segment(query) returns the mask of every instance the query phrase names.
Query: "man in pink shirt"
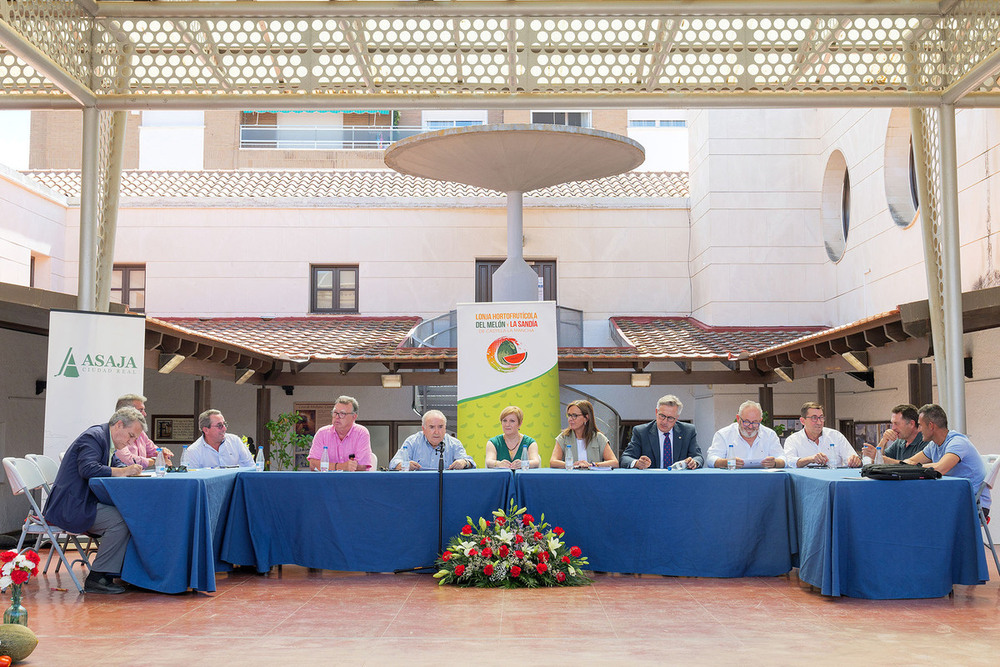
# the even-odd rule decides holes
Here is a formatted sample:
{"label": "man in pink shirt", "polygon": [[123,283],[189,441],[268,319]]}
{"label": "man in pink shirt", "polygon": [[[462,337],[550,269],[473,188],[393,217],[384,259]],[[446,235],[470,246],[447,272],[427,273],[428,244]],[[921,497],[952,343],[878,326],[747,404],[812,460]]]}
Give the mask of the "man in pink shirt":
{"label": "man in pink shirt", "polygon": [[333,423],[318,430],[314,437],[308,457],[311,470],[319,470],[324,446],[328,449],[330,469],[344,471],[367,470],[371,468],[371,455],[370,434],[366,428],[355,423],[357,418],[359,406],[355,398],[348,396],[339,396],[331,413]]}
{"label": "man in pink shirt", "polygon": [[[139,464],[145,469],[155,466],[156,446],[144,430],[136,438],[128,443],[124,448],[116,450],[116,457],[125,465]],[[146,397],[136,394],[125,394],[119,398],[116,404],[116,411],[124,407],[133,407],[141,413],[145,419],[147,415],[144,404]],[[163,447],[163,453],[168,465],[173,454],[168,448]]]}

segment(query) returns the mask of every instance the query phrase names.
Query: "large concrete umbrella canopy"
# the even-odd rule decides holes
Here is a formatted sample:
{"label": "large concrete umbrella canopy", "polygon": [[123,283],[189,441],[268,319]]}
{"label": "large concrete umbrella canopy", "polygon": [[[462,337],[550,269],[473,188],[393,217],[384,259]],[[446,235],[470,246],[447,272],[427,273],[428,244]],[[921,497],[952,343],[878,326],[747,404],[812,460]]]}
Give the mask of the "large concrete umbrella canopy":
{"label": "large concrete umbrella canopy", "polygon": [[456,182],[507,193],[508,213],[508,257],[493,276],[493,297],[495,301],[537,300],[537,275],[524,261],[522,245],[523,224],[522,217],[523,193],[568,182],[613,176],[638,167],[644,160],[644,150],[640,144],[626,137],[592,129],[563,126],[527,124],[501,124],[497,125],[460,127],[425,133],[401,140],[388,148],[384,158],[386,165],[401,173],[437,180]]}

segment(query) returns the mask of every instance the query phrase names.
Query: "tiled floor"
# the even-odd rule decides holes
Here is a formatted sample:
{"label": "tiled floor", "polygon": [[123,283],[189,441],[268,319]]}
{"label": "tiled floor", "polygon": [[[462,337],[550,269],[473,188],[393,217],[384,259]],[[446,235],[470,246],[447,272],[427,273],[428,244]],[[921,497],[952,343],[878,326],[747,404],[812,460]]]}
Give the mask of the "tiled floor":
{"label": "tiled floor", "polygon": [[[953,597],[929,600],[881,601],[824,598],[794,576],[737,580],[599,575],[589,587],[539,590],[487,590],[440,587],[431,576],[316,572],[290,565],[266,577],[249,574],[221,575],[217,593],[170,596],[133,590],[121,596],[78,595],[66,575],[44,575],[28,584],[23,603],[40,643],[26,665],[184,665],[443,664],[587,664],[634,663],[810,665],[823,664],[911,664],[1000,665],[1000,586],[991,562],[991,581],[986,586],[956,586]],[[905,576],[905,567],[893,566],[888,576]]]}

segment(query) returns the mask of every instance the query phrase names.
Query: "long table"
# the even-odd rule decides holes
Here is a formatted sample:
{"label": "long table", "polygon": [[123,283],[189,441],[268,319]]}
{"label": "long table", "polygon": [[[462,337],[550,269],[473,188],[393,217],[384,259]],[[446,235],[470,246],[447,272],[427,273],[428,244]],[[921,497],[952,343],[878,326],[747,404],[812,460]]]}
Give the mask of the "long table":
{"label": "long table", "polygon": [[[260,572],[280,563],[327,569],[358,571],[387,571],[433,565],[438,548],[438,472],[423,471],[403,472],[336,473],[280,472],[242,474],[237,478],[221,556],[229,563],[255,565]],[[469,515],[475,520],[509,503],[512,474],[508,469],[448,471],[444,472],[444,542],[460,530]]]}
{"label": "long table", "polygon": [[795,535],[787,511],[790,490],[789,475],[779,472],[704,469],[695,471],[635,470],[619,469],[605,472],[538,469],[514,474],[516,500],[537,518],[544,512],[545,520],[564,529],[570,542],[580,546],[593,568],[601,571],[715,577],[767,576],[787,573],[792,567],[791,555],[795,549]]}
{"label": "long table", "polygon": [[859,470],[799,470],[790,472],[793,492],[790,512],[795,518],[799,547],[797,557],[799,578],[819,588],[824,595],[879,599],[925,598],[946,596],[955,584],[976,585],[988,581],[988,571],[971,483],[964,478],[944,477],[938,480],[882,481],[861,478]]}
{"label": "long table", "polygon": [[168,473],[164,478],[115,477],[91,478],[90,487],[101,502],[116,506],[131,531],[131,539],[126,550],[122,573],[122,580],[137,586],[165,593],[179,593],[191,589],[210,592],[216,590],[215,572],[232,569],[218,556],[238,470],[203,470],[185,473]]}

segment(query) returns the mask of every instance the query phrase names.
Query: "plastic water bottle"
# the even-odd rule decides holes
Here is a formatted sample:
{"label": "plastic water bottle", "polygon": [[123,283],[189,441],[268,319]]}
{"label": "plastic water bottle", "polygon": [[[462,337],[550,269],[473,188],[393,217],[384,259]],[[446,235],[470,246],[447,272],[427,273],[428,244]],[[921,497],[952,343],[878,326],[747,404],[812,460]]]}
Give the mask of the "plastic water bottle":
{"label": "plastic water bottle", "polygon": [[265,461],[263,447],[259,445],[257,451],[255,461],[256,469],[259,473],[264,471]]}
{"label": "plastic water bottle", "polygon": [[829,450],[827,466],[830,469],[834,469],[838,468],[839,460],[837,453],[836,445],[831,442]]}
{"label": "plastic water bottle", "polygon": [[733,443],[728,444],[727,461],[727,470],[736,470],[736,460]]}
{"label": "plastic water bottle", "polygon": [[328,472],[330,467],[329,457],[328,446],[323,447],[322,457],[320,461],[320,472]]}
{"label": "plastic water bottle", "polygon": [[401,448],[400,465],[400,471],[410,471],[410,457],[408,447],[405,443]]}
{"label": "plastic water bottle", "polygon": [[166,465],[163,453],[161,448],[157,448],[157,453],[155,461],[155,468],[157,477],[164,477],[166,474]]}
{"label": "plastic water bottle", "polygon": [[576,444],[571,442],[565,449],[565,466],[566,470],[573,470],[575,459],[575,451]]}
{"label": "plastic water bottle", "polygon": [[188,469],[188,445],[184,445],[182,448],[182,453],[180,459],[180,467],[184,469]]}
{"label": "plastic water bottle", "polygon": [[876,449],[875,461],[873,462],[877,465],[881,465],[884,464],[884,458],[883,451],[881,446],[877,446]]}
{"label": "plastic water bottle", "polygon": [[530,466],[530,462],[528,456],[528,447],[523,445],[520,460],[520,470],[528,470]]}

